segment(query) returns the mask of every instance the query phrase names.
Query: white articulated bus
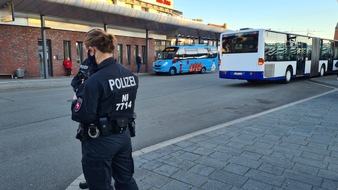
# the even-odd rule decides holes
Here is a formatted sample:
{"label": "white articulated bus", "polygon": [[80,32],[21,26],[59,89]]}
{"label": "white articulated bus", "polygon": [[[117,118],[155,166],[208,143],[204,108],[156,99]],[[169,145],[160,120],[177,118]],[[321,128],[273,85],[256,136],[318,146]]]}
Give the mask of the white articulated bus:
{"label": "white articulated bus", "polygon": [[219,70],[219,77],[227,79],[239,79],[246,80],[250,82],[254,81],[273,80],[282,80],[287,84],[292,78],[300,76],[322,76],[326,73],[338,71],[335,65],[338,61],[338,41],[289,33],[262,29],[244,29],[246,30],[223,32],[220,37],[221,55],[220,54],[221,63]]}

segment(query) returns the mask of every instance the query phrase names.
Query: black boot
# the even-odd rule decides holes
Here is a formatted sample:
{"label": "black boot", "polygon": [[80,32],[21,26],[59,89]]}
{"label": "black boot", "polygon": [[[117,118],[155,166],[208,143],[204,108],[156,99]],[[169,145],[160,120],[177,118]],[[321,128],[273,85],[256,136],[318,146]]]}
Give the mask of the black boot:
{"label": "black boot", "polygon": [[83,181],[79,183],[79,188],[82,189],[88,189],[89,187],[86,181]]}

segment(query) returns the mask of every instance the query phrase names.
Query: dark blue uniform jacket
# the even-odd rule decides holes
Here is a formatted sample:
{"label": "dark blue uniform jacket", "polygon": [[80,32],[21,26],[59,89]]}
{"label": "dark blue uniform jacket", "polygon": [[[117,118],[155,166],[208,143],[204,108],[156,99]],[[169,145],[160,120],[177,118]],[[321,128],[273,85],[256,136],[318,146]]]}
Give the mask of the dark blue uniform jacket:
{"label": "dark blue uniform jacket", "polygon": [[97,71],[80,86],[76,93],[78,99],[72,102],[72,119],[80,123],[87,124],[93,123],[94,124],[98,124],[98,119],[106,117],[111,120],[122,118],[133,118],[136,95],[138,84],[138,77],[131,72],[130,70],[118,63],[113,58],[109,58],[100,63]]}

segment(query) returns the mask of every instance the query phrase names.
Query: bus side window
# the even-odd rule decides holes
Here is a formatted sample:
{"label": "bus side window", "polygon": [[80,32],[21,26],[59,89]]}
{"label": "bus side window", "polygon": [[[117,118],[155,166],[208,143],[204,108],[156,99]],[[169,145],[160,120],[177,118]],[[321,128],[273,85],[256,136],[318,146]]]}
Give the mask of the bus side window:
{"label": "bus side window", "polygon": [[183,48],[179,48],[181,49],[178,49],[175,56],[178,57],[176,58],[180,60],[185,59],[185,50]]}

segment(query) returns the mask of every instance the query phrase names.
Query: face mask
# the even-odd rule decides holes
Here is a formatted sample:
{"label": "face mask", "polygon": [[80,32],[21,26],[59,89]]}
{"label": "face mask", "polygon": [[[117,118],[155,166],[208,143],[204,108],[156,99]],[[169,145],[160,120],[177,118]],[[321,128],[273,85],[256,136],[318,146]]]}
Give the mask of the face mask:
{"label": "face mask", "polygon": [[91,56],[88,50],[88,54],[87,52],[88,56],[88,59],[91,60],[89,61],[95,65],[97,65],[95,57],[95,54]]}

